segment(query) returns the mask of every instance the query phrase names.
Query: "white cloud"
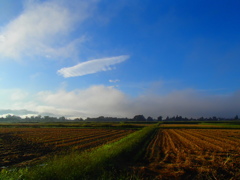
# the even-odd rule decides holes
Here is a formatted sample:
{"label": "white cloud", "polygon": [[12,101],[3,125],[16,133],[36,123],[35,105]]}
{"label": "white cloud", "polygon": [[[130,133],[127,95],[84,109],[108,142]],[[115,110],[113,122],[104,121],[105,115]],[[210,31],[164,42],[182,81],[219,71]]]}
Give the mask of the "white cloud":
{"label": "white cloud", "polygon": [[14,115],[21,115],[19,116],[24,115],[28,115],[26,114],[31,115],[29,114],[33,115],[36,115],[37,112],[25,110],[23,109],[16,110],[6,109],[0,109],[0,114],[1,116],[5,116],[9,114]]}
{"label": "white cloud", "polygon": [[120,81],[121,80],[116,79],[114,80],[109,80],[110,83],[116,83]]}
{"label": "white cloud", "polygon": [[28,98],[29,93],[21,89],[0,89],[0,97],[1,101],[0,102],[0,106],[7,105],[7,104],[11,104],[11,102],[15,102],[19,100],[20,101]]}
{"label": "white cloud", "polygon": [[80,63],[72,67],[64,68],[58,70],[58,73],[66,78],[69,77],[81,76],[89,74],[97,73],[98,72],[111,70],[113,69],[111,66],[124,61],[128,59],[130,57],[126,55],[124,55],[122,56],[110,57],[106,58],[96,59]]}
{"label": "white cloud", "polygon": [[0,36],[0,43],[3,43],[5,40],[5,36],[1,35]]}
{"label": "white cloud", "polygon": [[224,95],[212,95],[205,92],[189,89],[169,93],[162,95],[149,93],[134,97],[130,97],[121,91],[113,87],[109,87],[100,85],[98,86],[94,86],[84,89],[79,89],[71,91],[67,91],[62,89],[56,92],[48,91],[42,91],[37,94],[33,94],[28,98],[17,98],[22,96],[17,96],[16,100],[12,100],[12,95],[17,93],[19,90],[12,91],[0,90],[1,94],[5,95],[0,97],[4,102],[0,101],[0,109],[10,109],[15,111],[24,109],[28,111],[35,112],[38,114],[55,116],[78,117],[86,118],[87,117],[109,116],[116,117],[127,117],[131,118],[135,115],[142,114],[146,117],[151,116],[155,118],[161,115],[162,117],[179,115],[189,117],[200,117],[202,116],[207,117],[211,116],[226,117],[233,117],[238,114],[240,116],[240,92],[236,92],[232,94]]}
{"label": "white cloud", "polygon": [[[4,27],[0,33],[0,55],[14,59],[18,59],[27,56],[35,56],[35,55],[47,57],[57,57],[59,58],[63,56],[69,57],[75,50],[75,43],[80,43],[84,41],[84,35],[79,35],[79,37],[71,42],[67,38],[70,32],[75,28],[76,22],[81,23],[85,20],[91,15],[92,9],[96,1],[92,0],[87,2],[83,1],[61,1],[51,0],[53,1],[37,2],[29,1],[29,4],[27,4],[25,10],[19,16]],[[68,5],[65,4],[68,2]],[[72,4],[70,8],[70,4]]]}
{"label": "white cloud", "polygon": [[99,86],[93,86],[83,90],[77,90],[68,92],[64,90],[61,90],[57,92],[43,92],[39,93],[39,97],[43,102],[45,104],[53,108],[50,112],[62,112],[67,113],[64,115],[76,117],[78,116],[85,117],[109,116],[126,117],[130,118],[138,114],[142,114],[147,117],[148,116],[156,117],[160,116],[174,116],[179,115],[189,117],[200,117],[202,116],[207,117],[211,116],[228,117],[232,117],[237,114],[239,114],[240,98],[240,93],[238,92],[232,94],[215,96],[217,95],[208,95],[199,91],[188,89],[180,91],[176,91],[165,95],[149,94],[141,95],[134,98],[128,96],[121,91],[113,87]]}
{"label": "white cloud", "polygon": [[36,79],[41,76],[41,73],[37,72],[35,73],[31,75],[30,76],[31,81],[32,80]]}
{"label": "white cloud", "polygon": [[12,93],[11,98],[11,100],[16,101],[25,99],[28,95],[29,94],[25,91],[18,89],[20,90],[16,90]]}
{"label": "white cloud", "polygon": [[65,90],[61,90],[55,93],[49,92],[39,92],[39,98],[43,103],[58,109],[63,109],[67,110],[71,112],[75,111],[79,114],[85,114],[91,116],[98,116],[101,114],[107,116],[122,116],[125,108],[123,104],[127,104],[127,100],[125,95],[120,91],[111,87],[101,86],[93,86],[89,88],[82,90],[78,90],[67,92]]}

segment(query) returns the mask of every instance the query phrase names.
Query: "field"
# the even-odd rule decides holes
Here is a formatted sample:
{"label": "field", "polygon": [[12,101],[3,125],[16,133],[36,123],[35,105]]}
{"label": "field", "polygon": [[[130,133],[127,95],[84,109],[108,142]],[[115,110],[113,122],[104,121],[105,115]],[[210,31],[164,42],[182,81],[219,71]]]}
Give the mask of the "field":
{"label": "field", "polygon": [[0,165],[2,169],[0,175],[0,179],[54,179],[99,179],[127,179],[131,180],[184,179],[208,180],[225,179],[233,180],[240,179],[240,131],[238,122],[175,122],[166,122],[151,124],[135,122],[137,123],[116,123],[58,124],[29,124],[9,125],[5,124],[0,130]]}
{"label": "field", "polygon": [[60,153],[66,153],[68,151],[77,150],[81,151],[93,148],[103,144],[111,142],[116,141],[129,134],[135,131],[134,130],[118,129],[102,129],[66,128],[28,128],[0,128],[0,168],[4,168],[8,166],[17,166],[31,164],[40,160],[42,160],[49,156],[53,154]]}
{"label": "field", "polygon": [[139,167],[134,167],[135,171],[142,177],[145,179],[240,179],[240,130],[226,129],[181,129],[159,129],[148,146],[144,157]]}

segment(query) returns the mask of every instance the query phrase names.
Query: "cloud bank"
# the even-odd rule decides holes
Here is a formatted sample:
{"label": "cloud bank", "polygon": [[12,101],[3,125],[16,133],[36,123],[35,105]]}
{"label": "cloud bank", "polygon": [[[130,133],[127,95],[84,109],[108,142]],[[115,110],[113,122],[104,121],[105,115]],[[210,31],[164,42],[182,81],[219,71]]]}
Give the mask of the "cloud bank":
{"label": "cloud bank", "polygon": [[64,90],[61,90],[55,93],[51,92],[41,92],[38,94],[39,98],[45,104],[49,106],[55,107],[57,109],[65,109],[65,111],[69,110],[73,111],[74,110],[80,114],[90,116],[98,116],[103,113],[103,115],[110,116],[121,116],[125,109],[124,105],[127,104],[126,96],[120,91],[111,87],[101,85],[99,86],[93,86],[87,89],[81,90],[76,90],[68,92]]}
{"label": "cloud bank", "polygon": [[56,108],[63,109],[67,112],[67,109],[76,111],[75,117],[78,113],[92,117],[102,116],[127,117],[132,117],[138,114],[142,114],[147,117],[148,116],[157,117],[161,115],[162,117],[170,116],[174,116],[178,115],[197,118],[202,116],[207,117],[217,116],[220,117],[233,117],[237,114],[240,114],[240,92],[236,92],[228,95],[215,95],[205,94],[197,90],[189,89],[173,92],[166,95],[146,94],[133,98],[125,94],[121,91],[113,87],[101,86],[93,86],[84,90],[79,90],[67,92],[68,91],[48,92],[41,92],[39,95],[45,104]]}
{"label": "cloud bank", "polygon": [[42,91],[30,97],[28,101],[23,101],[19,99],[14,101],[10,99],[7,101],[12,102],[12,105],[4,106],[0,106],[0,109],[11,109],[18,110],[25,109],[31,112],[37,112],[37,114],[50,114],[54,116],[79,117],[85,118],[88,117],[108,116],[115,117],[127,117],[131,118],[138,114],[142,114],[147,117],[150,116],[156,118],[161,115],[162,117],[180,115],[186,117],[198,118],[203,116],[208,117],[216,116],[219,117],[231,118],[240,113],[239,106],[240,108],[240,91],[226,95],[213,95],[192,89],[188,89],[172,92],[164,95],[154,94],[145,94],[135,97],[131,97],[116,88],[102,85],[94,86],[84,89],[79,89],[71,91],[61,90],[55,92],[49,91]]}
{"label": "cloud bank", "polygon": [[110,57],[106,58],[96,59],[80,63],[72,67],[63,68],[59,70],[58,71],[59,74],[66,78],[70,77],[81,76],[89,74],[97,73],[98,72],[112,70],[113,68],[112,66],[118,63],[120,63],[128,59],[130,57],[126,55],[124,55],[122,56]]}

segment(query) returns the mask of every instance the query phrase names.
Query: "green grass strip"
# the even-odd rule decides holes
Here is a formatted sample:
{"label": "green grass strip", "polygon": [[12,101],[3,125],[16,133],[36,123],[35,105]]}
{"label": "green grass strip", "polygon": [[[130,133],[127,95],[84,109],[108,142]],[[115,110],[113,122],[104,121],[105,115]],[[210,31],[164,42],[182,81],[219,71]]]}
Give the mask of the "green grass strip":
{"label": "green grass strip", "polygon": [[87,179],[104,179],[101,177],[109,177],[111,173],[113,173],[126,162],[132,161],[136,160],[136,157],[150,139],[150,138],[157,128],[156,124],[152,126],[146,127],[141,130],[135,132],[116,142],[107,144],[96,149],[92,151],[80,153],[74,152],[68,155],[60,157],[56,157],[52,160],[45,163],[47,164],[43,166],[39,166],[28,168],[24,168],[12,170],[2,170],[0,175],[0,179],[15,180],[64,180]]}

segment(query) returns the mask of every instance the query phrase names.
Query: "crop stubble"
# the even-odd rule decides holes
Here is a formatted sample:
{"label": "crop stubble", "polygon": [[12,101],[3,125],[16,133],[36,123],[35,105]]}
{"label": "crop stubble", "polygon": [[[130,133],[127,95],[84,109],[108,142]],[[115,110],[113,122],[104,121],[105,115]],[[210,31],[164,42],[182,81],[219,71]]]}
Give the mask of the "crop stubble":
{"label": "crop stubble", "polygon": [[27,165],[45,158],[52,153],[59,152],[66,152],[66,150],[77,150],[81,151],[90,149],[109,142],[115,141],[133,132],[133,130],[113,129],[85,129],[63,128],[2,128],[0,131],[0,169],[9,166],[15,165],[16,166]]}
{"label": "crop stubble", "polygon": [[135,167],[135,169],[142,177],[153,179],[206,179],[240,179],[240,130],[208,129],[159,129],[148,146],[143,161],[140,165],[140,167]]}

